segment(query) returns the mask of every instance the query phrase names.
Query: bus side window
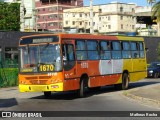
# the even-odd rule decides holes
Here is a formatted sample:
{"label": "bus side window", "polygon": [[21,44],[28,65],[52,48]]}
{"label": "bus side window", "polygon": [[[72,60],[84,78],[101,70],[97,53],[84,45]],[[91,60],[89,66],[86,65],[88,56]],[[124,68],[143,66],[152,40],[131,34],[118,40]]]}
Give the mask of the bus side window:
{"label": "bus side window", "polygon": [[144,47],[143,42],[140,42],[139,45],[140,54],[140,58],[144,58],[145,57],[144,54]]}
{"label": "bus side window", "polygon": [[127,59],[127,58],[131,58],[130,50],[130,46],[129,42],[125,41],[123,42],[122,43],[122,58]]}
{"label": "bus side window", "polygon": [[84,40],[77,40],[76,43],[76,59],[79,60],[87,60],[87,54],[85,42]]}
{"label": "bus side window", "polygon": [[88,39],[87,44],[87,48],[88,52],[87,50],[88,54],[88,59],[91,60],[99,60],[99,53],[98,49],[99,51],[98,41],[94,40],[89,41]]}
{"label": "bus side window", "polygon": [[138,48],[139,50],[138,46],[138,42],[131,42],[131,50],[132,58],[139,58],[139,51]]}
{"label": "bus side window", "polygon": [[100,44],[100,59],[105,60],[110,60],[111,58],[110,48],[110,44],[109,41],[101,41]]}
{"label": "bus side window", "polygon": [[64,61],[68,60],[67,59],[66,47],[67,46],[63,44],[62,47],[62,56]]}
{"label": "bus side window", "polygon": [[119,41],[115,41],[113,42],[112,43],[112,58],[115,59],[121,59],[122,58],[121,49],[121,43]]}
{"label": "bus side window", "polygon": [[75,60],[74,53],[74,48],[72,44],[68,44],[67,47],[67,57],[68,59],[66,60],[70,61],[74,61]]}

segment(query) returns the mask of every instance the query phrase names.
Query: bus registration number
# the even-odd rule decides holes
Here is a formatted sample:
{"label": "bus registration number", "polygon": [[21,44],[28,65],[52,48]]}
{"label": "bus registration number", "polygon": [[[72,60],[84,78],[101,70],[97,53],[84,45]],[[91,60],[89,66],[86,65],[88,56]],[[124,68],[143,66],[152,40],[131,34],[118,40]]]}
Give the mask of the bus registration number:
{"label": "bus registration number", "polygon": [[40,65],[39,69],[41,73],[42,72],[54,71],[54,65],[50,64],[46,64],[44,65]]}
{"label": "bus registration number", "polygon": [[82,62],[81,64],[81,68],[88,68],[88,63],[86,62]]}

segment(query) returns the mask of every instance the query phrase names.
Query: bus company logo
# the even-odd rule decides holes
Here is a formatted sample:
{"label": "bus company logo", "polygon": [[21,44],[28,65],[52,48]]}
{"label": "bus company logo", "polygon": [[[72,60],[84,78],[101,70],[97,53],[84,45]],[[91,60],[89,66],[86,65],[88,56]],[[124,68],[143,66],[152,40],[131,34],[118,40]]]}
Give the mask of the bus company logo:
{"label": "bus company logo", "polygon": [[2,118],[11,117],[12,117],[11,114],[11,112],[2,112]]}

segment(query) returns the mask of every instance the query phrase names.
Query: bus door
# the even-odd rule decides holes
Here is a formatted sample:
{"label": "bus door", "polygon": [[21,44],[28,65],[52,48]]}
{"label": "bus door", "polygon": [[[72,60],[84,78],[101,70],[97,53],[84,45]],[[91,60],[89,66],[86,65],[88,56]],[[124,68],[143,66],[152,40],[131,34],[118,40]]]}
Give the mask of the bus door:
{"label": "bus door", "polygon": [[67,79],[75,78],[76,76],[76,66],[75,55],[75,51],[74,53],[75,49],[75,43],[74,45],[75,41],[73,40],[63,40],[62,45],[62,52],[64,71],[64,78]]}
{"label": "bus door", "polygon": [[144,51],[143,43],[141,42],[131,42],[132,61],[133,61],[132,64],[134,73],[135,72],[140,72],[145,70],[145,66],[146,62],[145,58]]}

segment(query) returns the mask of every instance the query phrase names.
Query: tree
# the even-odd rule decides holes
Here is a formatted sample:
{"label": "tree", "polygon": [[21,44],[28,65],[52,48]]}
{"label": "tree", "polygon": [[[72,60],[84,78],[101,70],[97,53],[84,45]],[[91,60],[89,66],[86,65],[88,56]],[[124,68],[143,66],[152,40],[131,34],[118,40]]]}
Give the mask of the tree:
{"label": "tree", "polygon": [[11,3],[11,4],[3,2],[0,2],[0,9],[1,7],[0,12],[0,30],[11,31],[19,31],[20,27],[20,4],[18,3]]}
{"label": "tree", "polygon": [[152,7],[152,4],[156,2],[156,0],[147,0],[148,4],[150,4]]}
{"label": "tree", "polygon": [[152,18],[156,18],[155,17],[157,18],[156,22],[157,20],[158,33],[158,37],[160,34],[160,1],[159,1],[155,3],[152,8]]}

